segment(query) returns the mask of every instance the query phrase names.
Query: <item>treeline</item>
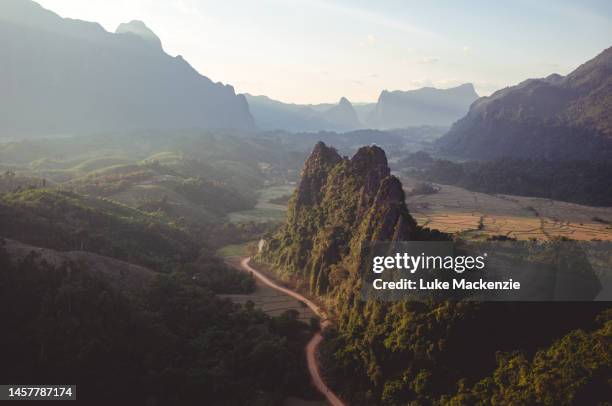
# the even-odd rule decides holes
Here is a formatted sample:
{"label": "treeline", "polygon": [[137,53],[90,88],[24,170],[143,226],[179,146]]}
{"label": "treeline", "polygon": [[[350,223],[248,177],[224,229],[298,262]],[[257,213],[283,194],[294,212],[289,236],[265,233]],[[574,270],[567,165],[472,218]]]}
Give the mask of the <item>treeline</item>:
{"label": "treeline", "polygon": [[307,327],[290,314],[273,319],[251,306],[242,307],[216,297],[211,288],[181,272],[159,275],[151,286],[144,286],[138,294],[127,296],[112,289],[100,275],[90,272],[80,263],[68,263],[55,267],[40,261],[33,254],[19,261],[11,260],[0,245],[0,316],[4,322],[0,339],[0,355],[3,361],[0,370],[0,381],[13,384],[32,383],[77,384],[79,401],[88,404],[112,404],[116,403],[156,405],[173,404],[246,405],[281,405],[288,394],[307,396],[310,392],[302,348],[308,336]]}
{"label": "treeline", "polygon": [[426,180],[433,182],[458,186],[474,191],[495,194],[510,194],[545,198],[595,206],[612,206],[612,189],[609,182],[612,177],[612,162],[598,161],[554,161],[530,159],[503,159],[488,161],[455,162],[434,159],[421,152],[404,158],[398,165],[399,169],[416,172]]}

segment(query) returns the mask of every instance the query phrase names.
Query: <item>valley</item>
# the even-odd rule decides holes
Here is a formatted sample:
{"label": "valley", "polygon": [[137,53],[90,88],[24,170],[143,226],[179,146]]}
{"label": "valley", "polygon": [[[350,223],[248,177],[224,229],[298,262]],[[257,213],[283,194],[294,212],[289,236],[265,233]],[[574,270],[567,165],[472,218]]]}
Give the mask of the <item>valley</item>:
{"label": "valley", "polygon": [[271,8],[247,1],[118,1],[0,0],[0,221],[0,400],[8,384],[74,384],[82,404],[253,406],[604,406],[612,400],[612,170],[612,6],[603,1],[572,5],[481,2],[475,7],[464,4],[326,1],[275,2]]}

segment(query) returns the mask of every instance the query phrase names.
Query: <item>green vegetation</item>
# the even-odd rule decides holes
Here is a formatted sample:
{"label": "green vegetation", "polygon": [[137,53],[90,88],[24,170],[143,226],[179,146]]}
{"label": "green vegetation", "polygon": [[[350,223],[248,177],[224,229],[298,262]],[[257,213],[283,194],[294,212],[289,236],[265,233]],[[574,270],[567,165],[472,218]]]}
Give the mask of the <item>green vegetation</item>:
{"label": "green vegetation", "polygon": [[277,223],[283,221],[286,213],[285,204],[278,204],[277,199],[286,199],[295,188],[291,185],[280,185],[267,187],[256,191],[257,201],[254,209],[245,210],[232,212],[229,217],[231,222],[236,224],[252,222],[261,223]]}
{"label": "green vegetation", "polygon": [[[7,253],[0,247],[0,303],[7,330],[0,340],[1,353],[7,368],[0,369],[0,379],[5,382],[73,382],[79,386],[79,398],[86,404],[108,404],[119,398],[133,404],[282,405],[287,396],[313,397],[302,352],[309,333],[308,326],[286,313],[274,319],[251,306],[235,304],[217,295],[250,293],[254,288],[254,278],[230,267],[214,254],[220,247],[235,244],[231,250],[266,233],[271,227],[266,224],[230,224],[223,219],[231,211],[248,209],[255,204],[255,191],[263,186],[266,175],[259,164],[270,160],[277,168],[285,164],[250,141],[213,136],[187,134],[181,140],[167,141],[168,137],[85,137],[76,139],[44,140],[0,145],[0,155],[15,168],[0,195],[0,236],[60,251],[77,251],[86,257],[90,252],[149,267],[153,273],[153,284],[149,279],[126,290],[109,282],[103,272],[93,272],[86,261],[49,264],[33,253],[26,257]],[[15,179],[37,179],[33,175],[55,180],[45,185],[18,187]],[[216,153],[221,148],[231,149],[221,161]]]}
{"label": "green vegetation", "polygon": [[207,245],[216,249],[219,249],[228,245],[241,245],[245,243],[258,240],[275,228],[277,224],[262,222],[256,222],[234,223],[228,222],[226,223],[212,225],[204,230],[201,236],[203,242]]}
{"label": "green vegetation", "polygon": [[[0,160],[4,171],[11,174],[11,179],[0,179],[0,193],[11,192],[34,187],[52,187],[87,195],[105,198],[150,212],[160,211],[176,220],[201,225],[225,221],[227,215],[232,212],[244,212],[254,208],[259,190],[270,184],[285,182],[289,176],[294,176],[299,160],[293,158],[286,145],[274,134],[255,137],[240,134],[192,130],[186,131],[119,134],[12,142],[0,144]],[[277,219],[281,213],[269,213],[269,218]],[[248,221],[262,213],[256,212],[248,216]]]}
{"label": "green vegetation", "polygon": [[254,202],[248,199],[231,189],[224,188],[223,185],[213,181],[209,181],[201,178],[196,178],[183,181],[172,186],[174,190],[184,196],[192,202],[203,206],[219,216],[227,213],[246,209],[253,206]]}
{"label": "green vegetation", "polygon": [[[265,237],[266,247],[258,259],[276,266],[280,276],[319,296],[335,322],[335,329],[326,331],[321,357],[327,382],[352,405],[454,404],[590,404],[610,399],[610,323],[605,304],[571,304],[385,303],[360,300],[360,272],[370,241],[450,239],[447,234],[417,227],[406,206],[401,183],[391,175],[384,152],[379,147],[363,147],[350,159],[319,143],[306,163],[301,183],[284,209],[281,205],[294,188],[287,181],[296,175],[300,152],[288,149],[286,135],[266,134],[259,139],[243,136],[187,132],[168,137],[164,134],[94,137],[1,144],[0,157],[10,170],[0,194],[0,235],[36,246],[65,251],[92,252],[150,268],[154,279],[128,291],[116,289],[102,273],[92,272],[85,261],[50,265],[33,255],[11,258],[0,248],[0,312],[7,325],[0,341],[4,362],[15,370],[0,369],[1,382],[75,382],[87,403],[107,404],[119,396],[134,404],[184,404],[281,405],[287,395],[312,396],[303,356],[303,346],[318,322],[302,323],[294,310],[270,318],[247,302],[242,306],[222,299],[218,295],[243,296],[254,289],[254,278],[229,267],[217,256],[244,255],[246,243]],[[417,193],[434,193],[433,187],[425,182]],[[274,223],[286,218],[286,223],[277,230]]]}
{"label": "green vegetation", "polygon": [[76,179],[63,186],[83,194],[105,197],[148,211],[161,211],[174,218],[184,218],[196,223],[207,223],[219,221],[224,216],[233,211],[249,209],[254,206],[254,199],[238,192],[223,182],[191,175],[194,171],[188,170],[189,174],[182,173],[177,165],[164,165],[156,161],[148,161],[144,164],[114,166],[93,172],[84,177]]}
{"label": "green vegetation", "polygon": [[159,275],[151,286],[144,286],[134,297],[115,292],[99,274],[91,273],[79,263],[68,263],[55,267],[36,261],[33,254],[19,261],[11,260],[0,246],[0,315],[3,321],[3,333],[0,339],[0,355],[6,368],[0,368],[0,381],[16,383],[22,382],[73,383],[77,385],[79,398],[82,403],[106,405],[120,400],[132,404],[150,404],[271,405],[281,405],[288,394],[308,396],[310,392],[301,347],[307,335],[307,326],[287,315],[274,319],[251,307],[242,307],[216,297],[209,285],[180,272]]}
{"label": "green vegetation", "polygon": [[280,205],[286,206],[288,203],[291,197],[291,195],[284,195],[269,200],[270,203]]}
{"label": "green vegetation", "polygon": [[82,250],[89,251],[161,270],[167,270],[178,264],[196,260],[200,250],[200,244],[184,230],[164,219],[108,200],[82,196],[71,192],[41,189],[3,195],[0,199],[0,221],[2,225],[2,236],[30,244],[58,250]]}
{"label": "green vegetation", "polygon": [[221,257],[230,257],[245,256],[246,252],[246,244],[233,244],[222,247],[216,253]]}
{"label": "green vegetation", "polygon": [[275,209],[261,209],[258,208],[249,210],[231,213],[229,217],[231,222],[236,223],[261,222],[274,222],[278,223],[283,221],[285,217],[285,212],[281,210]]}
{"label": "green vegetation", "polygon": [[497,404],[529,405],[534,404],[553,405],[568,405],[605,404],[610,398],[610,374],[612,351],[610,344],[612,337],[612,316],[609,309],[598,318],[601,327],[593,331],[574,330],[548,347],[540,350],[530,359],[520,352],[500,353],[497,357],[497,367],[491,376],[485,378],[475,384],[470,388],[460,385],[458,393],[450,399],[444,398],[452,404],[486,404],[490,402]]}
{"label": "green vegetation", "polygon": [[[328,331],[322,349],[324,369],[332,387],[337,388],[350,405],[447,404],[452,398],[453,404],[597,404],[608,399],[610,387],[607,381],[612,363],[609,342],[611,338],[610,322],[602,329],[591,331],[595,315],[609,305],[590,303],[442,303],[434,305],[406,302],[384,303],[360,300],[358,291],[352,294],[345,290],[329,301],[337,317],[337,330]],[[571,330],[584,326],[590,330]]]}
{"label": "green vegetation", "polygon": [[14,192],[29,189],[34,189],[47,186],[47,180],[33,177],[21,176],[17,175],[14,171],[10,170],[6,170],[5,172],[0,174],[0,194],[3,193]]}

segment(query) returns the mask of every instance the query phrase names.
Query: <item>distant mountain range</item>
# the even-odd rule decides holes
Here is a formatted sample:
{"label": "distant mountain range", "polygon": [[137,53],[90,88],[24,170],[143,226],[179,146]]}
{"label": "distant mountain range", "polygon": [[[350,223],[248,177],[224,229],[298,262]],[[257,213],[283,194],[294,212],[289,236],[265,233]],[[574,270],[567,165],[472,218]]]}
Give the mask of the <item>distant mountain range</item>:
{"label": "distant mountain range", "polygon": [[329,130],[344,131],[356,129],[362,127],[355,110],[349,100],[343,97],[337,104],[299,105],[301,104],[284,103],[265,96],[254,96],[246,93],[246,98],[257,127],[264,130],[311,131]]}
{"label": "distant mountain range", "polygon": [[383,91],[380,95],[375,107],[369,117],[368,121],[372,127],[382,129],[426,125],[449,126],[466,114],[470,106],[479,97],[472,84],[463,84],[457,87],[446,89],[438,89],[429,87],[408,91]]}
{"label": "distant mountain range", "polygon": [[612,159],[612,47],[605,50],[595,58],[585,63],[565,77],[556,74],[540,79],[529,79],[517,85],[500,90],[475,102],[466,116],[452,126],[449,132],[439,140],[440,150],[448,155],[466,158],[481,159],[508,157],[560,159]]}
{"label": "distant mountain range", "polygon": [[96,23],[63,18],[29,0],[1,0],[0,5],[0,84],[3,96],[0,101],[0,131],[6,136],[72,134],[118,130],[188,128],[194,127],[213,128],[254,129],[254,123],[244,96],[236,94],[231,86],[213,82],[193,69],[181,56],[173,57],[164,52],[159,38],[142,22],[134,21],[120,25],[115,33],[109,33]]}
{"label": "distant mountain range", "polygon": [[261,96],[246,95],[253,116],[258,127],[267,130],[309,131],[330,130],[343,131],[361,128],[390,129],[420,126],[449,126],[466,114],[470,106],[478,97],[472,84],[464,84],[453,88],[439,89],[429,87],[408,91],[382,91],[377,103],[361,103],[353,105],[345,97],[341,98],[338,104],[297,104],[285,103]]}

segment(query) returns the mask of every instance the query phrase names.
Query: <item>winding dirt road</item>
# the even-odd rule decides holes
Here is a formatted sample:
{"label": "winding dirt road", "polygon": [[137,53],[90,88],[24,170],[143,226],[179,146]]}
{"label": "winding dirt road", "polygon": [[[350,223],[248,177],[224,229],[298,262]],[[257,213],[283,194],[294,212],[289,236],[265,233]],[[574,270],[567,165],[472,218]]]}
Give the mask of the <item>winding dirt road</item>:
{"label": "winding dirt road", "polygon": [[[306,352],[308,368],[314,385],[325,397],[330,405],[335,406],[346,406],[344,402],[338,398],[323,380],[317,360],[317,353],[318,347],[323,339],[321,332],[317,332],[308,343],[305,350]],[[306,304],[316,315],[320,317],[320,330],[323,331],[330,323],[324,311],[315,303],[296,292],[278,285],[260,272],[249,265],[250,257],[247,257],[241,260],[240,265],[245,271],[250,272],[263,283],[270,287],[294,298]]]}

